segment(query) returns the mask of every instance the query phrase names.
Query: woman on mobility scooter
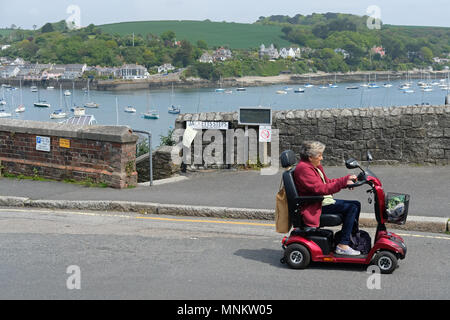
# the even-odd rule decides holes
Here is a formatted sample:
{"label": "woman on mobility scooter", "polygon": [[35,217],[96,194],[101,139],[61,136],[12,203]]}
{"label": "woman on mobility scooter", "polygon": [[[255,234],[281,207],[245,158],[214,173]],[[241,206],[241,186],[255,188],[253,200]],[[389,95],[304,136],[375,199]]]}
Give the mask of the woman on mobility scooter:
{"label": "woman on mobility scooter", "polygon": [[[387,230],[386,223],[390,223],[402,225],[406,222],[410,197],[406,194],[389,192],[385,193],[381,182],[369,168],[362,168],[356,160],[352,158],[345,161],[346,169],[360,169],[361,171],[356,178],[356,182],[351,182],[356,176],[350,175],[337,179],[327,179],[320,164],[325,145],[313,142],[308,142],[303,145],[301,161],[295,168],[291,167],[297,164],[296,155],[292,150],[286,150],[282,152],[280,158],[282,167],[286,169],[282,176],[288,209],[289,221],[293,228],[289,235],[282,238],[283,257],[280,261],[295,269],[304,269],[312,262],[347,263],[367,265],[372,264],[378,267],[381,273],[390,274],[397,268],[399,259],[405,259],[407,249],[404,240],[398,235]],[[342,203],[327,196],[344,188],[350,188],[368,186],[369,203],[373,202],[374,216],[377,223],[373,245],[370,239],[364,236],[367,232],[358,229],[358,223],[360,207],[358,202],[348,201]],[[351,236],[351,248],[362,251],[360,255],[338,253],[341,252],[354,252],[346,248],[346,238],[350,232]],[[336,226],[343,225],[340,237],[331,230],[322,228]],[[367,162],[372,161],[372,155],[367,151]],[[340,246],[335,252],[335,242]]]}
{"label": "woman on mobility scooter", "polygon": [[300,154],[301,160],[297,165],[294,171],[294,179],[298,194],[306,196],[324,196],[323,202],[310,202],[302,206],[300,213],[304,223],[308,227],[319,228],[320,220],[320,215],[339,213],[343,216],[343,224],[341,232],[342,236],[336,248],[336,254],[349,255],[360,255],[359,251],[353,249],[349,246],[351,233],[353,229],[354,225],[358,223],[361,205],[359,201],[354,201],[333,199],[332,194],[337,193],[348,185],[354,184],[357,178],[355,175],[349,175],[336,179],[328,179],[321,164],[325,145],[316,141],[306,141],[302,143]]}

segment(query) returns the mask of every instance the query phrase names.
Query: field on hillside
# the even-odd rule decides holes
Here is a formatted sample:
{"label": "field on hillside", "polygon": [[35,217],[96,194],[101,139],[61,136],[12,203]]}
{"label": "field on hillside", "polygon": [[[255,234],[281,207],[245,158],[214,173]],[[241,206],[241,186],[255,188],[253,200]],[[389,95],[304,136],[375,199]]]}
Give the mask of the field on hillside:
{"label": "field on hillside", "polygon": [[283,34],[280,26],[221,22],[201,21],[144,21],[140,22],[127,22],[103,25],[97,26],[106,32],[111,33],[117,33],[121,35],[132,34],[132,33],[144,35],[150,33],[159,35],[168,30],[175,32],[177,40],[187,40],[194,44],[198,40],[202,40],[206,41],[209,47],[220,46],[227,46],[233,49],[238,49],[257,48],[263,43],[268,46],[272,43],[280,47],[289,46],[289,42],[281,38]]}

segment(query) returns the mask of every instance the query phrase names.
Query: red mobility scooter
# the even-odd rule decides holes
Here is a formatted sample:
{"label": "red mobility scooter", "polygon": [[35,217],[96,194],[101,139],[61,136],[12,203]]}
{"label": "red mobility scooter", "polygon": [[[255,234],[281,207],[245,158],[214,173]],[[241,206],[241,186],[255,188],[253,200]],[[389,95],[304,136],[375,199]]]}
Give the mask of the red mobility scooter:
{"label": "red mobility scooter", "polygon": [[[351,188],[367,185],[371,188],[367,191],[374,199],[374,210],[377,226],[374,242],[368,253],[355,256],[338,255],[334,252],[336,244],[333,231],[321,228],[326,227],[339,226],[343,221],[342,215],[337,212],[333,214],[322,214],[320,218],[320,228],[315,228],[304,226],[300,212],[301,205],[308,201],[323,201],[323,196],[299,196],[295,186],[293,173],[297,162],[294,151],[288,150],[282,153],[280,158],[283,168],[294,167],[285,171],[282,177],[288,201],[289,215],[293,228],[289,236],[283,237],[282,246],[284,250],[284,255],[280,262],[286,263],[293,269],[304,269],[312,262],[345,263],[368,265],[373,264],[379,267],[381,273],[390,274],[397,268],[398,260],[405,258],[407,249],[403,239],[394,233],[388,232],[385,225],[386,222],[400,224],[405,224],[407,215],[409,200],[409,195],[404,194],[384,193],[380,180],[368,168],[363,169],[355,159],[350,159],[345,162],[347,169],[354,169],[359,168],[361,172],[354,184],[347,186]],[[369,162],[373,159],[368,151],[367,158]]]}

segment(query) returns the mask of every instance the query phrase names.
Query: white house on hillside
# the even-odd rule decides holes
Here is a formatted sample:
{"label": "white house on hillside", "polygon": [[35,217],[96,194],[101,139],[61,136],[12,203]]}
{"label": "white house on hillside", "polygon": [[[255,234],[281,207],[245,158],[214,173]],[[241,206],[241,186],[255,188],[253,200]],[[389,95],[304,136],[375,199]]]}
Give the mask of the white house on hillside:
{"label": "white house on hillside", "polygon": [[132,80],[133,79],[147,79],[149,76],[147,69],[143,66],[135,64],[126,64],[124,65],[118,69],[118,76],[123,78],[124,79]]}
{"label": "white house on hillside", "polygon": [[175,70],[175,67],[169,63],[165,64],[164,64],[160,66],[158,66],[158,73],[167,73],[167,72]]}

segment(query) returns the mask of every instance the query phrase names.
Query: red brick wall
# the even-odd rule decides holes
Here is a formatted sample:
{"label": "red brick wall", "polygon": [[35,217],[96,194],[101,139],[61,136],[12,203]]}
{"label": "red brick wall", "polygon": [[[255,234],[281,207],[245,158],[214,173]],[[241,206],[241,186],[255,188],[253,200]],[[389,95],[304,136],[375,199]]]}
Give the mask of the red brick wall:
{"label": "red brick wall", "polygon": [[[58,180],[72,179],[78,181],[89,181],[97,183],[104,183],[115,188],[122,188],[137,185],[136,161],[136,141],[132,139],[127,139],[132,141],[113,142],[44,134],[14,132],[10,130],[4,131],[0,122],[0,159],[3,171],[11,174],[43,177]],[[36,150],[36,136],[50,136],[51,142],[50,152]],[[70,140],[70,149],[60,146],[60,138]]]}

